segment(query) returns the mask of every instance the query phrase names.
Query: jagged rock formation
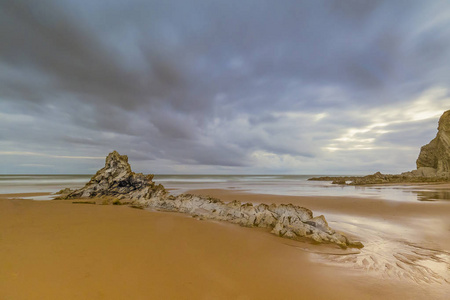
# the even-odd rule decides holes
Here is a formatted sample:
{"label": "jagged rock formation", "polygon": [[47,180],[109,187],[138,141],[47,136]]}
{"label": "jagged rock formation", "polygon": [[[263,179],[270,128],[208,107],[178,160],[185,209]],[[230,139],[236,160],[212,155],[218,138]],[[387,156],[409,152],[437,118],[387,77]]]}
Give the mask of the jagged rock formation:
{"label": "jagged rock formation", "polygon": [[438,132],[435,138],[428,144],[422,147],[418,158],[416,162],[417,168],[418,170],[423,167],[435,169],[437,175],[450,172],[450,110],[447,110],[441,117],[438,124]]}
{"label": "jagged rock formation", "polygon": [[378,172],[372,175],[363,176],[341,177],[332,177],[332,176],[312,178],[307,180],[322,181],[330,181],[334,184],[364,185],[369,184],[402,183],[440,182],[450,181],[450,110],[447,110],[440,118],[438,125],[438,132],[435,138],[428,144],[422,147],[418,158],[416,162],[417,169],[412,171],[399,174],[382,174]]}
{"label": "jagged rock formation", "polygon": [[215,198],[185,194],[174,196],[169,194],[162,185],[157,185],[152,181],[153,175],[136,174],[132,172],[126,155],[120,155],[115,151],[107,155],[105,167],[98,171],[83,188],[73,191],[65,189],[61,191],[61,195],[58,199],[90,198],[101,197],[112,197],[126,201],[135,206],[185,213],[189,214],[199,219],[209,219],[227,221],[249,227],[259,227],[271,229],[272,233],[285,238],[296,239],[308,238],[319,243],[334,243],[343,248],[352,247],[363,248],[362,243],[351,241],[344,235],[331,229],[323,216],[313,217],[313,213],[308,209],[290,204],[269,205],[261,204],[255,206],[250,203],[241,204],[238,200],[227,203]]}
{"label": "jagged rock formation", "polygon": [[137,173],[132,172],[126,155],[120,155],[118,152],[114,151],[107,156],[106,160],[105,167],[99,170],[83,188],[73,191],[65,189],[60,191],[62,195],[60,198],[70,199],[75,198],[83,198],[101,196],[111,196],[118,199],[129,199],[136,200],[141,198],[150,199],[153,197],[159,197],[163,196],[167,193],[162,185],[156,185],[152,180],[154,175],[145,175],[141,173]]}

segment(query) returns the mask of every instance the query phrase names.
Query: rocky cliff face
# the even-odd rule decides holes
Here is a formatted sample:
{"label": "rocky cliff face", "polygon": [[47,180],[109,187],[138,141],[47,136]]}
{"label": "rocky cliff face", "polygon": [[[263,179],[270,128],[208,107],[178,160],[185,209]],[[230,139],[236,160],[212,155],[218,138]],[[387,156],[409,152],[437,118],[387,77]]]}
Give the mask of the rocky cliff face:
{"label": "rocky cliff face", "polygon": [[83,188],[73,191],[67,189],[60,191],[60,199],[88,198],[101,197],[112,197],[128,202],[139,207],[186,213],[198,219],[209,219],[226,221],[249,227],[261,227],[271,229],[271,232],[281,237],[296,239],[308,238],[319,243],[334,243],[343,248],[352,247],[360,248],[364,246],[360,242],[350,241],[346,236],[331,229],[323,216],[313,217],[313,213],[308,209],[290,204],[269,205],[261,204],[255,206],[250,203],[242,204],[237,201],[225,203],[215,198],[184,194],[175,197],[167,192],[162,185],[156,185],[152,180],[154,175],[133,174],[126,155],[120,155],[115,151],[107,155],[105,167],[98,171]]}
{"label": "rocky cliff face", "polygon": [[419,171],[422,168],[433,168],[438,176],[445,173],[450,173],[450,110],[448,110],[440,117],[438,128],[438,132],[435,138],[428,144],[422,147],[418,158],[416,162],[417,168]]}

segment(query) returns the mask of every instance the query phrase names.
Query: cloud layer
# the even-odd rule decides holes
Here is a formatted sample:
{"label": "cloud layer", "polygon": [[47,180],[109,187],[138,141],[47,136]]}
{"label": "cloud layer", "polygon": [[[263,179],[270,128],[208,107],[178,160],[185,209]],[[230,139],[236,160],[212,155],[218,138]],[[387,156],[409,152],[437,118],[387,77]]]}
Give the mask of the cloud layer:
{"label": "cloud layer", "polygon": [[107,1],[44,0],[40,1],[7,0],[0,3],[0,158],[0,173],[91,173],[103,164],[102,158],[113,149],[129,155],[134,168],[138,171],[160,173],[268,173],[327,174],[386,172],[398,172],[414,168],[419,148],[434,137],[439,115],[450,107],[450,3],[446,1],[236,1]]}

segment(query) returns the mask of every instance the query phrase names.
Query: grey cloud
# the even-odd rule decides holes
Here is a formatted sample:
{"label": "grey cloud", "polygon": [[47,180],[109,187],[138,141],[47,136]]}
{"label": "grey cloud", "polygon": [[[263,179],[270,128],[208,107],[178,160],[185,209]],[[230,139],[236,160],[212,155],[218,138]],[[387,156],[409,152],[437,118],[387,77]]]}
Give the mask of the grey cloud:
{"label": "grey cloud", "polygon": [[[36,149],[49,152],[49,145],[62,152],[76,151],[100,156],[113,148],[129,154],[134,160],[210,166],[213,172],[219,166],[228,166],[238,170],[263,170],[251,157],[255,151],[299,157],[307,168],[311,161],[330,161],[323,148],[349,129],[368,126],[369,111],[381,107],[390,107],[397,103],[406,105],[426,90],[438,86],[447,87],[450,35],[450,19],[440,13],[449,9],[447,1],[293,1],[109,1],[107,6],[103,1],[43,1],[7,0],[0,3],[0,106],[1,112],[22,114],[34,117],[31,125],[16,120],[0,121],[1,135],[9,149]],[[393,132],[375,138],[381,145],[392,148],[403,142],[410,146],[429,135],[430,129],[410,127],[392,128]],[[367,159],[375,162],[380,153],[374,151],[359,153],[360,160],[353,160],[354,154],[333,154],[341,163],[320,166],[333,169],[355,161],[367,168]],[[321,121],[282,118],[275,113],[300,112],[308,115],[327,114]]]}
{"label": "grey cloud", "polygon": [[436,127],[437,123],[431,122],[427,120],[421,120],[423,121],[410,122],[394,125],[389,127],[390,132],[381,136],[382,137],[377,138],[376,143],[381,146],[384,145],[391,145],[395,144],[399,141],[401,141],[403,146],[407,146],[414,147],[418,151],[420,147],[426,144],[430,141],[435,137],[437,132]]}
{"label": "grey cloud", "polygon": [[62,135],[61,140],[69,144],[75,145],[85,145],[100,146],[104,145],[104,142],[102,141],[97,141],[92,138],[75,137],[69,136],[63,136]]}
{"label": "grey cloud", "polygon": [[[2,39],[9,43],[2,43],[2,56],[7,63],[17,65],[26,64],[28,68],[37,70],[49,78],[50,83],[46,86],[51,92],[38,98],[33,96],[33,91],[25,91],[18,99],[34,101],[48,101],[49,94],[71,92],[77,94],[79,101],[89,101],[118,106],[122,109],[128,110],[148,101],[144,96],[163,96],[172,85],[178,85],[179,80],[177,72],[165,58],[154,53],[142,55],[143,59],[140,66],[145,66],[143,70],[130,70],[121,64],[122,57],[117,52],[115,48],[103,42],[104,38],[101,32],[96,32],[95,29],[86,27],[67,11],[62,8],[60,3],[46,2],[7,1],[2,11],[4,32]],[[27,84],[21,81],[16,84]],[[84,99],[84,95],[88,95],[88,99]]]}

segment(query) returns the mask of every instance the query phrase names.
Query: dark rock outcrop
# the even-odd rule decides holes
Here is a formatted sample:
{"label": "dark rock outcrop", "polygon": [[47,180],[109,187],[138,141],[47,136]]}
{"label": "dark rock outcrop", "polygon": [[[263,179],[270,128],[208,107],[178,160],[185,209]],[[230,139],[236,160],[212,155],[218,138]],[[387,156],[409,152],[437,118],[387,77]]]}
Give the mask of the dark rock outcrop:
{"label": "dark rock outcrop", "polygon": [[318,243],[334,243],[343,248],[351,247],[362,248],[362,243],[349,240],[346,236],[331,229],[323,216],[313,217],[313,213],[308,209],[290,204],[268,205],[264,204],[254,205],[250,203],[241,204],[237,201],[225,203],[219,199],[208,197],[185,194],[174,196],[169,194],[162,185],[156,185],[152,180],[154,175],[137,174],[131,171],[127,156],[120,155],[115,151],[107,155],[105,167],[98,171],[84,187],[76,191],[65,190],[58,199],[62,199],[112,197],[136,207],[147,208],[186,213],[198,219],[209,219],[226,221],[249,227],[259,227],[271,229],[271,232],[281,237],[296,239],[308,238]]}

